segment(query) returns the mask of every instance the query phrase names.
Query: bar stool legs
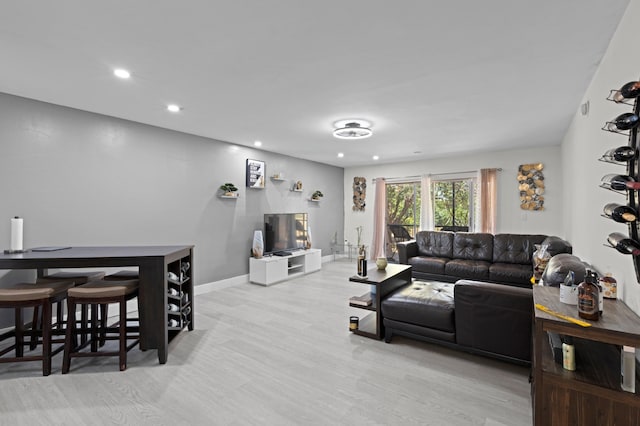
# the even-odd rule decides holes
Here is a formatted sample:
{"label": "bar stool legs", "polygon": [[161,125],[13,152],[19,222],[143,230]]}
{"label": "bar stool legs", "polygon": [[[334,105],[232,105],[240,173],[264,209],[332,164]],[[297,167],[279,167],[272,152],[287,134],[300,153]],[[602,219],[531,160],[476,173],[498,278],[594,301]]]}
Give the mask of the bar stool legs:
{"label": "bar stool legs", "polygon": [[[61,302],[66,298],[67,290],[74,284],[62,282],[43,285],[37,285],[23,283],[0,289],[0,308],[7,308],[14,309],[15,327],[11,332],[4,333],[0,338],[2,340],[13,337],[14,341],[12,345],[0,351],[0,363],[13,362],[42,361],[43,376],[51,374],[51,358],[65,347],[62,345],[52,352],[52,304]],[[29,307],[37,307],[42,309],[42,325],[39,329],[37,324],[32,323],[30,330],[25,327],[22,310]],[[31,343],[42,344],[42,350],[40,355],[25,355],[24,348],[26,346],[25,335],[30,335]],[[15,356],[11,357],[4,356],[13,350]]]}
{"label": "bar stool legs", "polygon": [[[139,343],[139,327],[127,327],[127,321],[137,321],[137,319],[127,319],[127,311],[126,302],[138,296],[138,280],[108,282],[104,281],[95,281],[69,290],[68,299],[69,315],[67,326],[62,370],[62,374],[68,373],[70,369],[71,358],[80,357],[118,356],[120,371],[126,370],[127,364],[127,352]],[[91,308],[91,319],[88,330],[78,329],[78,325],[75,317],[77,305],[85,305]],[[106,311],[105,307],[110,303],[118,303],[120,316],[118,324],[107,325]],[[119,340],[118,351],[99,350],[104,344],[104,340]],[[80,333],[88,333],[90,338],[87,342],[76,344],[76,336]],[[133,340],[133,342],[127,345],[127,340]],[[82,351],[89,346],[89,351]]]}

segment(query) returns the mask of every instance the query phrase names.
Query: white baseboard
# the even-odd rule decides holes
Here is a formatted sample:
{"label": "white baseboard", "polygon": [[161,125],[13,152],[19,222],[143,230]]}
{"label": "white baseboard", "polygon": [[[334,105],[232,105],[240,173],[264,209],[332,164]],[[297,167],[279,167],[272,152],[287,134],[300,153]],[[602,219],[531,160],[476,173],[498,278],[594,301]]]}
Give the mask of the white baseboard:
{"label": "white baseboard", "polygon": [[194,287],[194,291],[195,295],[206,293],[216,290],[225,288],[241,284],[249,283],[249,274],[248,274],[238,276],[218,281],[201,284]]}
{"label": "white baseboard", "polygon": [[[241,284],[249,283],[249,274],[245,274],[223,280],[201,284],[195,286],[194,291],[195,295],[207,293],[212,291],[221,289]],[[322,256],[322,263],[330,262],[334,261],[334,255]]]}

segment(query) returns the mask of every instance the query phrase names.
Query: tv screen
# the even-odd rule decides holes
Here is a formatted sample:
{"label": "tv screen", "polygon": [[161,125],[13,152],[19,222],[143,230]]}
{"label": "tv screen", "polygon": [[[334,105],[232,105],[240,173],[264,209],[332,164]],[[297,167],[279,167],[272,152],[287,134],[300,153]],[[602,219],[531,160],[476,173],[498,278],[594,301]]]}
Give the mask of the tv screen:
{"label": "tv screen", "polygon": [[275,253],[281,251],[287,251],[305,248],[307,237],[307,213],[283,213],[281,214],[264,214],[264,229],[265,243],[264,253]]}

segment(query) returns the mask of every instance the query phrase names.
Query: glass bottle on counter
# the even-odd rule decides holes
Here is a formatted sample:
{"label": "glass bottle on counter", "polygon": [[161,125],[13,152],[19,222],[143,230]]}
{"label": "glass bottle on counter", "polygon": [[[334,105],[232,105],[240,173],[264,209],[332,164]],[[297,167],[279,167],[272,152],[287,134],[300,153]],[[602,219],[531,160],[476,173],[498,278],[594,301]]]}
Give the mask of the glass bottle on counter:
{"label": "glass bottle on counter", "polygon": [[613,277],[611,273],[606,273],[604,277],[600,278],[600,283],[603,288],[604,292],[604,298],[615,299],[617,298],[617,280]]}
{"label": "glass bottle on counter", "polygon": [[578,287],[578,313],[581,318],[596,321],[599,319],[599,289],[595,282],[593,273],[591,270],[587,270],[584,280]]}

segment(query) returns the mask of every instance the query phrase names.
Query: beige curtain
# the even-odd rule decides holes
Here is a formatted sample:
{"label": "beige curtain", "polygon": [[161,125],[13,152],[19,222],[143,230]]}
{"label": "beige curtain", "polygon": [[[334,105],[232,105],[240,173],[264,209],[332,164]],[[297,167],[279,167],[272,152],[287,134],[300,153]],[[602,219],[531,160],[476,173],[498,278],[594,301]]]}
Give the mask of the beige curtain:
{"label": "beige curtain", "polygon": [[431,190],[431,185],[432,183],[430,175],[424,175],[421,179],[421,207],[420,230],[426,231],[427,230],[433,230],[434,228],[433,200]]}
{"label": "beige curtain", "polygon": [[376,178],[375,181],[376,188],[375,189],[374,212],[374,220],[373,239],[370,252],[370,259],[374,260],[380,257],[385,257],[385,246],[386,224],[386,183],[384,178]]}
{"label": "beige curtain", "polygon": [[479,192],[479,210],[480,214],[479,227],[478,231],[494,234],[496,230],[497,210],[497,169],[493,168],[494,169],[481,169],[479,172],[478,184]]}

